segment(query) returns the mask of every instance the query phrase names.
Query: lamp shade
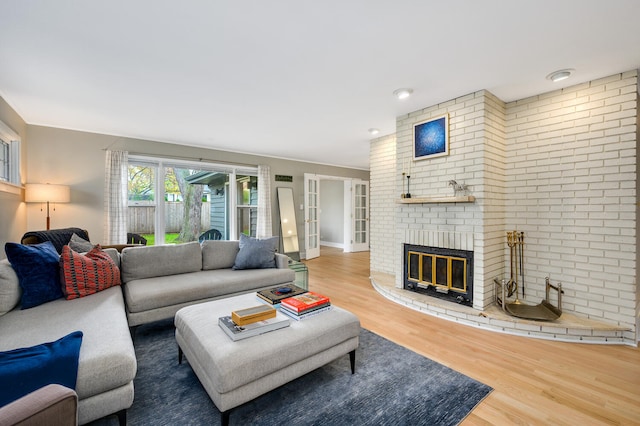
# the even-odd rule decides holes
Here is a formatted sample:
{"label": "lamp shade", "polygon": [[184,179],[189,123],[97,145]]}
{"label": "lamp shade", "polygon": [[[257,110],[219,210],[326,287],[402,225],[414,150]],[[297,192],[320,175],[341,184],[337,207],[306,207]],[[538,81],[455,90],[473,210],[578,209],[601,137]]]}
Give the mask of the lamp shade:
{"label": "lamp shade", "polygon": [[27,183],[25,190],[25,202],[38,202],[65,203],[70,201],[70,190],[69,186],[48,184],[31,184]]}

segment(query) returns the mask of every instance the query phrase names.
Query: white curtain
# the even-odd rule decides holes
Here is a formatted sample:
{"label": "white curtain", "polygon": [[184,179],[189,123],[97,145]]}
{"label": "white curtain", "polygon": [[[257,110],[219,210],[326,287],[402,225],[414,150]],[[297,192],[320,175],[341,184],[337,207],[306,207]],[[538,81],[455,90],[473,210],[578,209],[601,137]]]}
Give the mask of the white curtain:
{"label": "white curtain", "polygon": [[128,151],[112,151],[106,150],[105,173],[105,199],[104,203],[106,222],[105,220],[104,238],[105,244],[122,244],[126,243],[127,226],[127,207],[128,185]]}
{"label": "white curtain", "polygon": [[256,237],[259,238],[267,238],[272,236],[271,192],[271,188],[270,167],[265,165],[258,165],[258,210]]}

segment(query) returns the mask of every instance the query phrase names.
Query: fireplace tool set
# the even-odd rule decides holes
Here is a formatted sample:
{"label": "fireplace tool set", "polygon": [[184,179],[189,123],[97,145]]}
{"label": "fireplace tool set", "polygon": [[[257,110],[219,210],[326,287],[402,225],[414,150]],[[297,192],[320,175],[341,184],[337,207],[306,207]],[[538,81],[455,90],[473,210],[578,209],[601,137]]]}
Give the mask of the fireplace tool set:
{"label": "fireplace tool set", "polygon": [[[514,232],[507,232],[507,244],[510,250],[510,279],[499,281],[497,277],[493,280],[496,285],[496,301],[502,308],[506,312],[513,316],[526,319],[549,321],[557,320],[562,315],[561,304],[563,291],[561,282],[555,286],[550,283],[549,277],[545,278],[546,287],[545,294],[545,298],[539,305],[529,305],[520,301],[518,293],[519,287],[521,287],[522,297],[525,298],[524,269],[524,232],[512,231]],[[557,291],[558,307],[553,306],[549,301],[550,289],[553,289]],[[506,299],[515,295],[515,300],[510,302]]]}

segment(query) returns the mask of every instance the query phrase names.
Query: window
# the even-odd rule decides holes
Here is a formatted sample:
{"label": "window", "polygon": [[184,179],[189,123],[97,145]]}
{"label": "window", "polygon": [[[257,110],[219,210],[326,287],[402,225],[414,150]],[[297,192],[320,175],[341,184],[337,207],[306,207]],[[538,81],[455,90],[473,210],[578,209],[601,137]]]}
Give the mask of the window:
{"label": "window", "polygon": [[0,181],[10,183],[16,185],[21,185],[20,172],[20,137],[4,123],[0,120]]}
{"label": "window", "polygon": [[9,164],[10,166],[9,156],[10,156],[9,152],[10,144],[1,139],[0,138],[0,180],[9,181],[10,179]]}
{"label": "window", "polygon": [[129,156],[128,211],[128,232],[140,234],[147,239],[147,244],[179,243],[198,240],[199,236],[208,231],[209,237],[217,236],[227,240],[237,239],[240,233],[255,236],[257,220],[257,168],[236,168],[232,166],[180,161],[168,159],[152,159],[147,157]]}
{"label": "window", "polygon": [[238,237],[241,233],[253,237],[256,237],[257,221],[257,196],[258,192],[257,187],[257,176],[237,175],[236,179],[237,187],[237,195],[238,199],[237,204],[237,222],[238,226],[237,231]]}

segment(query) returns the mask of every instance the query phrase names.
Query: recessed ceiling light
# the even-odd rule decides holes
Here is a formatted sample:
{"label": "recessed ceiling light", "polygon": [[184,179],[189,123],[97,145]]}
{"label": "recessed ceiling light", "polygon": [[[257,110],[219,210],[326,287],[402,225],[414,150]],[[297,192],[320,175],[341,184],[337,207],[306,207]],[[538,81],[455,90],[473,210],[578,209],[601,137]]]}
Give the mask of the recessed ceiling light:
{"label": "recessed ceiling light", "polygon": [[413,92],[413,90],[409,88],[402,88],[394,91],[393,94],[399,99],[405,99],[409,97]]}
{"label": "recessed ceiling light", "polygon": [[551,73],[546,77],[547,79],[553,81],[551,82],[556,82],[564,80],[570,77],[575,70],[571,69],[562,69],[564,70],[559,70]]}
{"label": "recessed ceiling light", "polygon": [[375,128],[371,128],[367,130],[369,131],[368,132],[373,136],[377,135],[378,133],[379,135],[379,129]]}

